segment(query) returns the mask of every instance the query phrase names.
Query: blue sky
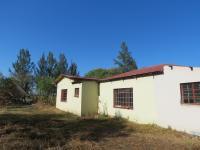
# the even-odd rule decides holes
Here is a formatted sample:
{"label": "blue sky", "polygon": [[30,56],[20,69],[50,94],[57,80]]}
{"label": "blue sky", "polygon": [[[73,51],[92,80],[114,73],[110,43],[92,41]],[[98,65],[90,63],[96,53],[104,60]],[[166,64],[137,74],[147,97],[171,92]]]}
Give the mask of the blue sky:
{"label": "blue sky", "polygon": [[32,58],[36,63],[43,52],[53,51],[57,57],[60,52],[65,52],[69,62],[74,61],[78,64],[81,75],[92,69],[101,67],[104,68],[114,67],[113,60],[117,55],[122,41],[126,41],[131,52],[137,62],[139,67],[150,66],[155,64],[170,63],[183,65],[200,66],[200,1],[190,0],[99,0],[8,0],[0,0],[0,72],[8,75],[8,68],[11,67],[12,62],[16,60],[16,56],[20,48],[28,48],[32,54]]}

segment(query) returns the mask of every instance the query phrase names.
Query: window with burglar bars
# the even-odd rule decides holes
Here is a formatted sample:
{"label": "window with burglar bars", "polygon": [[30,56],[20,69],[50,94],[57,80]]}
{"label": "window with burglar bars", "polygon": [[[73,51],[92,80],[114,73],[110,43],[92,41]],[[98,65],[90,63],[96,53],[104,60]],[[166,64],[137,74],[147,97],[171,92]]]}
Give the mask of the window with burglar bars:
{"label": "window with burglar bars", "polygon": [[117,108],[133,109],[133,88],[121,88],[119,89],[114,89],[114,93],[113,91],[114,97],[114,107]]}
{"label": "window with burglar bars", "polygon": [[67,89],[62,89],[61,92],[61,100],[62,102],[66,102],[67,100]]}
{"label": "window with burglar bars", "polygon": [[200,82],[196,82],[192,83],[183,83],[180,85],[181,89],[181,103],[186,104],[200,104]]}

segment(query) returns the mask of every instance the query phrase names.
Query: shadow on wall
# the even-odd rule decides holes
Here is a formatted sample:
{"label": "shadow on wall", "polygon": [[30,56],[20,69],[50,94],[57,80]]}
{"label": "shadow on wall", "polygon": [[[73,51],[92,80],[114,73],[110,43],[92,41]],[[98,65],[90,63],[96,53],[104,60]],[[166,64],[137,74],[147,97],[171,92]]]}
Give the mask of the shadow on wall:
{"label": "shadow on wall", "polygon": [[[108,111],[107,104],[108,103],[104,102],[103,107],[103,114],[101,115],[105,116],[108,116]],[[121,119],[122,117],[122,115],[120,111],[118,109],[116,112],[115,110],[115,114],[114,118]],[[128,119],[128,118],[127,117],[127,119]]]}
{"label": "shadow on wall", "polygon": [[103,115],[107,116],[108,114],[108,112],[107,103],[104,103],[103,106]]}
{"label": "shadow on wall", "polygon": [[99,100],[99,106],[103,105],[101,106],[103,106],[102,110],[103,108],[102,112],[99,112],[100,114],[104,116],[108,116],[108,112],[107,103],[105,101],[102,105],[101,102],[101,100]]}
{"label": "shadow on wall", "polygon": [[[8,140],[7,145],[3,145],[11,149],[13,148],[20,149],[25,143],[29,143],[29,146],[36,149],[43,147],[51,147],[59,145],[60,146],[66,145],[66,143],[70,143],[70,139],[77,138],[82,141],[93,141],[98,142],[106,138],[113,137],[128,136],[134,130],[127,126],[126,121],[120,119],[112,118],[92,119],[88,119],[84,120],[70,114],[28,114],[29,115],[23,114],[2,114],[0,117],[0,128],[4,130],[1,131],[1,136],[5,137],[9,140],[9,138],[16,138],[20,137],[20,142],[16,145],[9,144]],[[6,143],[6,141],[3,142]]]}

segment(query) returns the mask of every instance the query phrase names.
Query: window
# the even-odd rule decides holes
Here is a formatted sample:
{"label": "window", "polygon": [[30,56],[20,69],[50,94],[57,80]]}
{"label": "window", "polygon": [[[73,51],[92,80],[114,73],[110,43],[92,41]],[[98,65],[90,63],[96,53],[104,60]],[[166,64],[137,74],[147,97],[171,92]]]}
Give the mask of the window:
{"label": "window", "polygon": [[181,103],[186,104],[200,104],[200,82],[196,82],[192,83],[183,83],[180,85],[181,89]]}
{"label": "window", "polygon": [[133,109],[133,89],[131,88],[122,88],[120,89],[114,89],[114,94],[113,92],[114,96],[113,94],[114,98],[114,107],[116,108],[120,108]]}
{"label": "window", "polygon": [[67,100],[67,89],[62,89],[61,92],[61,100],[62,102],[66,102]]}
{"label": "window", "polygon": [[75,97],[79,97],[79,88],[75,88],[74,98]]}

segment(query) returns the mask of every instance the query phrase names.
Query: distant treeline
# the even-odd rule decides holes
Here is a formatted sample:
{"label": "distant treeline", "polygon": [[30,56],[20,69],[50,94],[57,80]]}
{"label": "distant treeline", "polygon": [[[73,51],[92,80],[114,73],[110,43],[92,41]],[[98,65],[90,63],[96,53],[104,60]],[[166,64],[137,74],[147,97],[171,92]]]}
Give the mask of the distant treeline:
{"label": "distant treeline", "polygon": [[[55,104],[56,86],[54,82],[57,77],[61,74],[66,74],[75,76],[79,76],[78,65],[74,62],[68,63],[67,59],[64,53],[60,54],[58,60],[51,51],[49,52],[46,57],[43,53],[36,65],[31,59],[31,55],[28,49],[21,49],[18,54],[16,61],[12,63],[12,67],[9,69],[10,75],[8,78],[0,74],[0,104],[13,102],[18,103],[22,102],[25,103],[30,102],[34,100],[39,100],[45,103],[51,104]],[[114,59],[114,63],[118,67],[108,69],[100,68],[92,70],[85,74],[86,78],[87,77],[105,78],[117,74],[129,71],[135,69],[137,69],[137,65],[135,61],[131,55],[125,42],[122,42],[120,50],[118,56]]]}
{"label": "distant treeline", "polygon": [[[67,74],[71,75],[78,76],[79,74],[77,67],[77,63],[73,62],[69,65],[66,57],[64,53],[60,54],[58,60],[51,51],[50,51],[46,57],[45,54],[43,54],[36,65],[31,59],[31,55],[28,49],[21,49],[18,54],[17,57],[16,61],[12,63],[12,67],[9,69],[10,75],[9,77],[4,77],[1,73],[0,80],[0,99],[3,103],[12,101],[17,101],[17,99],[21,102],[26,102],[27,100],[27,95],[36,97],[46,103],[51,103],[51,104],[55,103],[56,87],[54,83],[55,79],[61,74]],[[13,87],[12,89],[9,87]]]}

